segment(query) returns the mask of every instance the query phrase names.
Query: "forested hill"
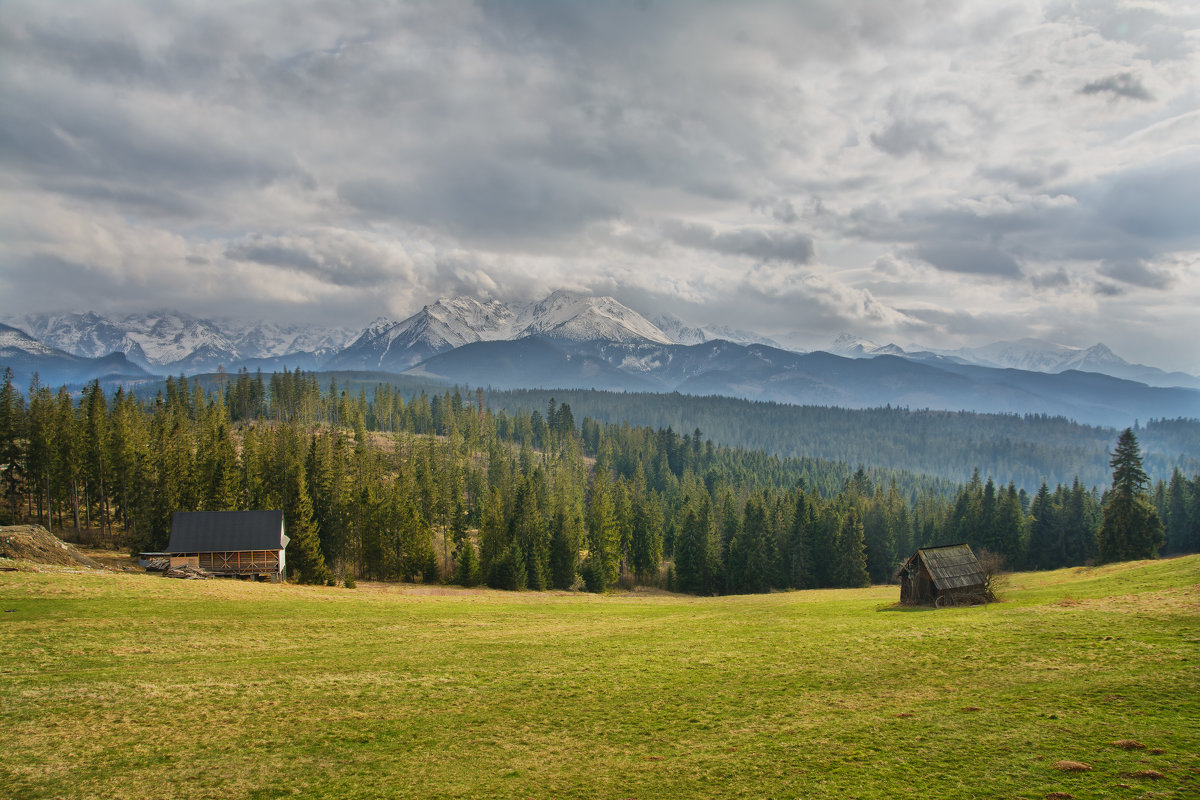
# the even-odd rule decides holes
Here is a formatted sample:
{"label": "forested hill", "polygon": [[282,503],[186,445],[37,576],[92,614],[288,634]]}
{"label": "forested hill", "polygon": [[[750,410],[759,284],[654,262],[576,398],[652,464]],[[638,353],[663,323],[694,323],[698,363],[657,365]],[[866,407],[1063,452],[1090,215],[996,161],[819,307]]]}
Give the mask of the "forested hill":
{"label": "forested hill", "polygon": [[[803,457],[913,471],[965,482],[976,468],[1004,485],[1010,481],[1032,493],[1043,483],[1070,483],[1077,477],[1085,486],[1105,486],[1110,480],[1109,456],[1116,430],[1079,424],[1061,417],[1004,415],[883,408],[860,410],[759,402],[716,396],[700,397],[680,394],[622,393],[582,390],[518,390],[486,392],[489,406],[507,411],[544,409],[551,397],[569,404],[578,416],[613,423],[622,422],[689,433],[698,428],[716,443],[766,452],[785,457]],[[1200,473],[1200,420],[1150,420],[1137,430],[1145,457],[1145,468],[1153,480],[1169,479],[1176,466],[1186,474]]]}
{"label": "forested hill", "polygon": [[[575,389],[537,390],[485,390],[486,404],[496,410],[544,411],[552,397],[571,406],[579,419],[586,417],[605,423],[672,429],[682,435],[701,429],[703,437],[721,445],[763,451],[774,455],[897,470],[945,478],[957,484],[967,481],[976,469],[1003,484],[1010,482],[1032,494],[1044,480],[1051,485],[1072,483],[1076,477],[1087,487],[1104,487],[1110,480],[1109,455],[1118,430],[1080,424],[1062,417],[917,410],[898,408],[853,409],[797,405],[714,396],[652,393],[630,393]],[[1148,420],[1137,429],[1147,472],[1153,480],[1169,480],[1176,466],[1185,474],[1200,474],[1200,419]],[[338,371],[312,374],[323,387],[333,381],[348,392],[373,394],[379,384],[389,384],[408,399],[424,391],[432,396],[448,389],[446,384],[430,379],[375,372]],[[193,376],[192,383],[210,392],[233,376]],[[150,399],[163,389],[163,383],[150,383],[134,389],[139,396]],[[475,387],[457,387],[464,396],[475,396]]]}

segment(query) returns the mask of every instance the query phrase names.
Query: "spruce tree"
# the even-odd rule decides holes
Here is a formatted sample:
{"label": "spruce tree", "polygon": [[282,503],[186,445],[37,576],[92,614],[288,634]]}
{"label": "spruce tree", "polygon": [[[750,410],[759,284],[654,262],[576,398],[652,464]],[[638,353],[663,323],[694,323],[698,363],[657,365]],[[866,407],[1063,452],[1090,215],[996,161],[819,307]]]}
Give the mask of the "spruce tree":
{"label": "spruce tree", "polygon": [[13,384],[13,371],[6,366],[4,373],[4,382],[0,390],[0,465],[3,469],[2,487],[8,519],[14,524],[18,521],[18,510],[21,500],[20,490],[24,480],[23,472],[25,435],[25,419],[23,397]]}
{"label": "spruce tree", "polygon": [[865,532],[861,521],[855,508],[851,507],[845,514],[838,532],[836,548],[836,559],[832,575],[835,585],[841,587],[862,587],[871,585],[866,566],[865,551]]}
{"label": "spruce tree", "polygon": [[285,530],[290,540],[286,550],[287,564],[300,583],[325,584],[330,577],[321,551],[318,530],[313,515],[313,506],[309,494],[304,470],[297,457],[289,467],[288,490],[285,500]]}
{"label": "spruce tree", "polygon": [[1113,484],[1105,500],[1103,518],[1099,536],[1099,553],[1101,563],[1154,557],[1164,540],[1162,524],[1147,495],[1149,480],[1143,468],[1138,442],[1132,430],[1128,428],[1120,434],[1110,462],[1113,472]]}
{"label": "spruce tree", "polygon": [[1056,511],[1046,483],[1043,482],[1031,505],[1030,512],[1031,518],[1029,539],[1027,551],[1027,565],[1033,569],[1055,569],[1063,564],[1063,546],[1061,529]]}
{"label": "spruce tree", "polygon": [[453,579],[454,583],[466,587],[478,586],[480,579],[479,564],[474,545],[470,539],[466,538],[461,543],[458,550]]}

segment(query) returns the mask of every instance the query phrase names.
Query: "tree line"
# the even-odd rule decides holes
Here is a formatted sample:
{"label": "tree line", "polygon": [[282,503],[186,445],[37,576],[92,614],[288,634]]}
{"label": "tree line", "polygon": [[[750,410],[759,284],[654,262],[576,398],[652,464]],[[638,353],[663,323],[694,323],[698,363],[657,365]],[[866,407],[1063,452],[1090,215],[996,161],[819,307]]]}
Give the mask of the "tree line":
{"label": "tree line", "polygon": [[[892,407],[865,409],[807,406],[715,396],[607,392],[591,390],[510,390],[488,392],[491,407],[511,412],[543,408],[550,395],[570,403],[577,413],[600,421],[690,429],[699,426],[716,442],[786,457],[810,456],[851,464],[868,463],[881,468],[897,468],[964,481],[976,466],[987,469],[998,481],[1036,492],[1041,482],[1070,485],[1076,477],[1086,486],[1103,486],[1109,479],[1107,456],[1118,431],[1042,414],[985,414],[963,411],[914,410]],[[1192,419],[1150,420],[1133,428],[1143,446],[1144,467],[1151,476],[1168,480],[1176,468],[1187,476],[1200,472],[1200,421]]]}
{"label": "tree line", "polygon": [[[483,391],[404,394],[383,383],[356,392],[300,370],[264,376],[243,371],[205,387],[184,377],[168,379],[156,396],[140,398],[119,388],[110,396],[95,381],[77,395],[34,384],[22,393],[7,374],[0,393],[0,517],[122,539],[134,550],[161,551],[167,544],[173,511],[281,508],[289,538],[287,561],[295,579],[312,582],[352,579],[446,581],[533,590],[651,585],[704,594],[861,585],[890,581],[899,562],[918,547],[964,541],[1002,555],[1010,567],[1045,568],[1200,549],[1200,475],[1148,485],[1132,430],[1122,458],[1137,461],[1104,495],[1079,483],[1044,486],[1035,494],[976,475],[963,486],[929,476],[717,445],[702,433],[577,419],[570,404],[550,398],[542,410],[494,411]],[[1106,545],[1108,532],[1132,520],[1149,531],[1135,544]]]}

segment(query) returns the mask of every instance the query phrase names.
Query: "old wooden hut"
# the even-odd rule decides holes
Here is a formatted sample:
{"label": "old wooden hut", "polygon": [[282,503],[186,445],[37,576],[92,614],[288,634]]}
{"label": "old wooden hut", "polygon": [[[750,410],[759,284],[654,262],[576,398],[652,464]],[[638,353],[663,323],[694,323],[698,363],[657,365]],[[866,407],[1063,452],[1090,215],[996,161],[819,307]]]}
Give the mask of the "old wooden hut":
{"label": "old wooden hut", "polygon": [[897,574],[901,587],[901,603],[909,605],[932,605],[939,606],[987,602],[995,599],[990,592],[987,575],[984,568],[966,543],[919,549],[901,566]]}
{"label": "old wooden hut", "polygon": [[251,577],[279,582],[285,574],[285,549],[289,541],[285,533],[283,511],[219,511],[215,512],[177,512],[173,513],[170,540],[166,552],[172,568],[190,565],[220,576]]}

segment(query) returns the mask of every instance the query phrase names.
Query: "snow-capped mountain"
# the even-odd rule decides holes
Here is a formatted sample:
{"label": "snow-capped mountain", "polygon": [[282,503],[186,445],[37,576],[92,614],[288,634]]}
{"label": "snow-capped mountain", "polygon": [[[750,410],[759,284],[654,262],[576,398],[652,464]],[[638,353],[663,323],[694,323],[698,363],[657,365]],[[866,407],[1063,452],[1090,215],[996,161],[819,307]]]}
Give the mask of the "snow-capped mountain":
{"label": "snow-capped mountain", "polygon": [[548,338],[572,341],[598,341],[629,342],[648,341],[664,344],[672,343],[669,337],[641,315],[610,297],[587,297],[560,290],[519,312],[518,321],[521,336],[539,334]]}
{"label": "snow-capped mountain", "polygon": [[16,328],[0,323],[0,369],[11,368],[15,385],[25,388],[36,374],[43,385],[80,384],[99,378],[104,383],[137,383],[151,376],[132,362],[120,353],[112,353],[96,358],[77,356],[47,345]]}
{"label": "snow-capped mountain", "polygon": [[639,314],[609,297],[586,297],[558,290],[537,303],[508,305],[496,300],[485,302],[466,297],[444,298],[424,307],[414,315],[402,321],[376,320],[351,344],[331,361],[331,366],[339,368],[400,370],[408,368],[432,356],[473,342],[514,340],[533,335],[573,342],[598,341],[672,343],[668,336]]}
{"label": "snow-capped mountain", "polygon": [[62,351],[50,347],[27,334],[22,330],[0,323],[0,353],[11,354],[21,353],[31,356],[50,356]]}
{"label": "snow-capped mountain", "polygon": [[906,350],[894,344],[881,345],[852,334],[842,334],[837,337],[827,350],[831,353],[851,358],[871,358],[882,355],[892,355],[929,363],[953,363],[1054,374],[1074,370],[1101,374],[1140,382],[1151,386],[1200,388],[1200,378],[1179,372],[1167,372],[1153,367],[1127,362],[1101,343],[1086,348],[1069,346],[1032,338],[998,342],[978,347],[949,350],[929,348],[913,345]]}
{"label": "snow-capped mountain", "polygon": [[745,345],[762,344],[781,349],[790,349],[771,338],[755,332],[737,329],[722,325],[690,326],[674,314],[663,312],[648,318],[676,344],[692,345],[710,341],[721,340]]}
{"label": "snow-capped mountain", "polygon": [[651,315],[648,319],[675,343],[685,345],[699,344],[709,340],[702,328],[688,325],[676,315],[665,312]]}
{"label": "snow-capped mountain", "polygon": [[894,344],[881,345],[872,341],[848,333],[844,333],[837,336],[826,351],[832,354],[850,358],[868,358],[880,355],[905,355],[905,350]]}
{"label": "snow-capped mountain", "polygon": [[355,338],[359,332],[349,328],[291,324],[280,324],[259,321],[253,322],[231,318],[218,318],[213,321],[233,344],[243,358],[268,358],[285,356],[296,353],[330,354],[341,350]]}
{"label": "snow-capped mountain", "polygon": [[124,353],[134,362],[150,368],[156,368],[175,364],[202,350],[216,357],[232,361],[239,356],[236,348],[214,323],[185,314],[170,312],[128,315],[117,319],[110,319],[90,312],[83,314],[46,314],[30,316],[23,320],[32,334],[40,340],[74,355],[92,358],[115,352]]}
{"label": "snow-capped mountain", "polygon": [[29,316],[16,321],[42,342],[78,357],[96,358],[116,352],[126,355],[130,361],[150,370],[195,372],[213,369],[219,364],[230,365],[249,359],[261,359],[298,353],[329,352],[341,349],[350,338],[350,331],[313,326],[283,325],[266,322],[212,321],[177,312],[160,312],[109,318],[89,312],[81,314],[42,314]]}
{"label": "snow-capped mountain", "polygon": [[[228,319],[204,319],[174,311],[107,317],[96,314],[43,314],[12,320],[16,328],[4,328],[0,349],[9,363],[29,374],[69,376],[72,383],[84,376],[195,373],[226,369],[346,369],[402,372],[451,351],[475,344],[515,342],[534,336],[581,360],[570,368],[583,370],[581,381],[593,371],[615,368],[631,376],[662,378],[681,369],[678,349],[723,341],[745,350],[754,369],[763,369],[764,348],[802,353],[802,348],[782,346],[761,334],[718,326],[692,326],[672,314],[660,313],[649,319],[614,299],[557,291],[542,299],[524,304],[460,297],[439,299],[402,321],[380,317],[355,336],[351,329]],[[826,348],[830,354],[861,360],[892,356],[934,367],[972,366],[1049,373],[1073,371],[1102,374],[1159,387],[1200,388],[1200,378],[1129,363],[1101,344],[1084,349],[1033,339],[999,342],[982,347],[942,350],[882,344],[843,333]],[[516,362],[525,363],[539,350],[530,345]],[[505,349],[484,348],[474,355],[499,353]]]}
{"label": "snow-capped mountain", "polygon": [[1173,386],[1200,387],[1200,379],[1184,373],[1165,371],[1144,365],[1131,363],[1113,353],[1108,347],[1101,343],[1086,348],[1069,346],[1033,338],[1024,338],[1014,341],[1002,341],[975,348],[963,348],[951,351],[941,351],[943,355],[956,356],[976,365],[1050,373],[1059,373],[1071,370],[1099,373],[1141,382],[1154,386]]}

